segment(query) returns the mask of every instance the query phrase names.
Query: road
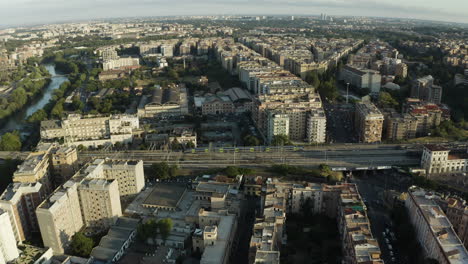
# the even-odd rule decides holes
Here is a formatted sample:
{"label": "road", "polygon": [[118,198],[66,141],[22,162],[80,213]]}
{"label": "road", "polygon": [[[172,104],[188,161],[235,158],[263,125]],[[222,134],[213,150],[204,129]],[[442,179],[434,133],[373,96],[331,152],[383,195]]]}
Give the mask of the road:
{"label": "road", "polygon": [[392,221],[388,210],[383,205],[383,196],[384,190],[388,190],[392,189],[401,192],[407,190],[409,182],[403,180],[402,176],[393,171],[388,171],[384,172],[374,172],[370,175],[371,172],[366,172],[364,176],[358,177],[353,177],[352,182],[356,183],[362,198],[366,201],[367,213],[371,224],[371,228],[373,235],[378,241],[382,253],[382,257],[385,263],[395,263],[404,264],[408,263],[407,258],[398,252],[397,241],[393,241],[390,235],[386,231],[387,228],[392,233]]}

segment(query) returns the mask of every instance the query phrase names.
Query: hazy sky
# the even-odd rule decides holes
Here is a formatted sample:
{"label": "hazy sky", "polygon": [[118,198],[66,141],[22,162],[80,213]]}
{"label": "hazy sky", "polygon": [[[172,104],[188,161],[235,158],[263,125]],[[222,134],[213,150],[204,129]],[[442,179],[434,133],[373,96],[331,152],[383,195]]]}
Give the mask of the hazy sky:
{"label": "hazy sky", "polygon": [[324,13],[331,15],[371,16],[411,18],[460,22],[468,23],[468,0],[293,0],[287,1],[271,0],[143,0],[0,0],[0,25],[9,25],[52,22],[68,20],[119,17],[179,15],[250,14],[294,14],[313,15]]}

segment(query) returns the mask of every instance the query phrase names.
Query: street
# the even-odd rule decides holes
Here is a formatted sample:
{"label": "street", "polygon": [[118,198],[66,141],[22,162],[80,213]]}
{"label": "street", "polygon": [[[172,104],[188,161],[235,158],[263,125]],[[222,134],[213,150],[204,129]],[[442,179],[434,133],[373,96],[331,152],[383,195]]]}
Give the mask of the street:
{"label": "street", "polygon": [[360,176],[352,178],[352,182],[357,184],[361,196],[365,202],[367,207],[367,213],[371,224],[371,228],[373,235],[378,241],[382,254],[382,258],[385,263],[399,263],[403,264],[408,263],[406,257],[401,255],[398,251],[397,241],[392,228],[393,224],[388,210],[384,207],[383,195],[385,190],[395,190],[399,192],[405,192],[409,186],[410,182],[406,177],[394,171],[376,172],[367,171]]}

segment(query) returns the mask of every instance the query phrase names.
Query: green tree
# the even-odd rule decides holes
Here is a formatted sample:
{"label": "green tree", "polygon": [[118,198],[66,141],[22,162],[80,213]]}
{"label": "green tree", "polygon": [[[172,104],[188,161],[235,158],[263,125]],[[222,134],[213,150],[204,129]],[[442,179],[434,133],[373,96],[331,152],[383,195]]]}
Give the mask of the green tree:
{"label": "green tree", "polygon": [[82,102],[78,96],[74,96],[72,100],[72,104],[73,110],[77,111],[79,110],[83,110],[84,106],[83,102]]}
{"label": "green tree", "polygon": [[152,179],[166,179],[170,177],[170,167],[166,162],[162,162],[160,163],[152,164],[150,168],[150,173],[149,178]]}
{"label": "green tree", "polygon": [[330,80],[325,82],[320,83],[320,85],[318,88],[318,90],[323,99],[324,98],[325,98],[330,101],[334,101],[339,95],[339,93],[335,84],[334,78]]}
{"label": "green tree", "polygon": [[390,107],[391,108],[397,108],[399,104],[392,96],[390,93],[383,91],[381,91],[379,95],[378,102],[379,106],[386,108]]}
{"label": "green tree", "polygon": [[17,151],[21,150],[22,143],[18,132],[16,131],[12,133],[7,132],[2,137],[1,135],[0,142],[0,150],[3,151]]}
{"label": "green tree", "polygon": [[271,145],[276,146],[282,146],[293,145],[292,141],[291,141],[287,135],[282,134],[280,135],[275,135],[272,140],[271,143]]}
{"label": "green tree", "polygon": [[224,171],[228,177],[232,178],[235,177],[240,174],[238,168],[233,166],[229,166],[227,167],[226,167]]}
{"label": "green tree", "polygon": [[182,146],[177,139],[178,138],[174,138],[174,139],[171,143],[171,149],[175,151],[181,150],[182,148]]}
{"label": "green tree", "polygon": [[170,69],[168,72],[168,77],[172,79],[177,80],[179,79],[179,75],[174,69]]}
{"label": "green tree", "polygon": [[72,237],[72,240],[70,246],[70,250],[72,254],[78,256],[86,258],[89,257],[94,246],[94,243],[92,239],[88,237],[86,237],[83,233],[79,232]]}
{"label": "green tree", "polygon": [[305,80],[307,82],[313,86],[314,86],[317,90],[320,85],[320,80],[317,72],[316,71],[312,71],[307,73]]}
{"label": "green tree", "polygon": [[39,109],[30,116],[28,117],[27,121],[31,123],[39,122],[47,119],[47,114],[45,110],[43,109]]}
{"label": "green tree", "polygon": [[140,241],[146,242],[148,238],[152,238],[156,237],[158,229],[158,225],[155,220],[151,219],[144,223],[139,224],[137,228],[137,236]]}
{"label": "green tree", "polygon": [[172,219],[168,218],[166,218],[158,221],[158,228],[163,240],[166,241],[172,229],[173,225]]}
{"label": "green tree", "polygon": [[243,139],[244,145],[247,146],[256,146],[260,145],[260,142],[258,138],[252,135],[246,135]]}
{"label": "green tree", "polygon": [[190,141],[186,143],[186,147],[189,148],[195,148],[195,144],[191,141]]}

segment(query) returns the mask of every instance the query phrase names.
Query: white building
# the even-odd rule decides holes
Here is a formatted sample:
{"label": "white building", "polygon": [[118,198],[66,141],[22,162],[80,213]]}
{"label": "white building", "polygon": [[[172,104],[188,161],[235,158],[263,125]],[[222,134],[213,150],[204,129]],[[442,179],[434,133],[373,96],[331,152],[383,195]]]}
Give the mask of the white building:
{"label": "white building", "polygon": [[52,248],[54,254],[63,254],[66,248],[71,241],[71,237],[77,232],[80,231],[84,224],[81,211],[78,193],[78,189],[79,183],[70,180],[57,189],[54,193],[37,208],[36,212],[44,246]]}
{"label": "white building", "polygon": [[291,193],[291,201],[290,199],[291,211],[293,213],[301,213],[301,210],[305,202],[308,200],[310,201],[311,209],[314,214],[320,214],[322,209],[323,190],[321,185],[316,184],[312,184],[307,186],[299,185],[293,185]]}
{"label": "white building", "polygon": [[466,150],[458,151],[450,151],[450,149],[437,145],[424,145],[423,152],[421,160],[421,167],[425,170],[427,175],[446,174],[459,174],[468,172],[468,154]]}
{"label": "white building", "polygon": [[306,132],[307,138],[309,143],[325,143],[326,139],[326,117],[323,108],[317,108],[319,109],[315,109],[311,110],[307,117],[307,134]]}
{"label": "white building", "polygon": [[139,128],[139,120],[137,116],[129,115],[113,115],[104,117],[100,116],[82,116],[78,114],[70,114],[68,118],[60,121],[56,120],[52,120],[42,121],[40,131],[42,141],[43,140],[55,140],[63,138],[67,146],[75,146],[82,145],[87,147],[90,146],[96,147],[100,145],[110,144],[114,144],[118,142],[127,143],[131,143],[133,139],[133,132]]}
{"label": "white building", "polygon": [[405,205],[408,210],[411,222],[415,229],[416,236],[423,249],[423,254],[428,258],[432,258],[443,264],[457,264],[468,263],[468,253],[454,230],[452,225],[442,210],[433,199],[433,194],[422,189],[416,187],[409,190]]}
{"label": "white building", "polygon": [[17,248],[15,236],[11,225],[9,216],[8,212],[4,211],[0,209],[0,264],[8,263],[19,257],[19,252]]}
{"label": "white building", "polygon": [[369,89],[371,93],[379,93],[381,86],[381,76],[378,71],[367,69],[363,69],[357,68],[347,65],[342,68],[340,73],[339,80],[343,80],[344,82],[361,89],[365,88]]}
{"label": "white building", "polygon": [[276,135],[284,135],[288,136],[289,134],[289,116],[286,114],[271,112],[268,115],[268,125],[267,136],[268,142],[272,143],[271,142]]}
{"label": "white building", "polygon": [[103,62],[103,70],[105,71],[117,69],[129,69],[138,68],[140,65],[139,58],[127,57],[121,57],[117,59],[111,59]]}

